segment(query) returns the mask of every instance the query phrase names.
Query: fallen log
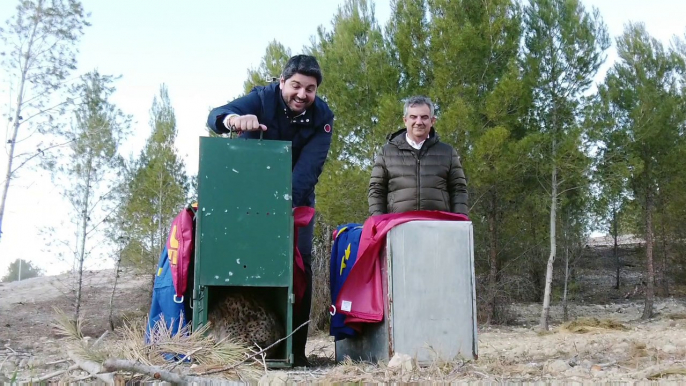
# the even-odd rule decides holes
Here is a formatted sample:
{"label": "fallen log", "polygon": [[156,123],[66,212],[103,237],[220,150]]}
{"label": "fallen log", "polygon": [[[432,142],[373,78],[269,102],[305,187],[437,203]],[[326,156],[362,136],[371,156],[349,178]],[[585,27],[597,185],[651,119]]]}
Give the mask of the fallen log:
{"label": "fallen log", "polygon": [[68,351],[68,355],[72,361],[82,369],[90,374],[108,384],[113,385],[114,383],[114,375],[111,373],[103,373],[103,368],[98,363],[81,358],[72,351]]}
{"label": "fallen log", "polygon": [[103,365],[106,371],[112,372],[119,370],[127,371],[135,373],[147,375],[155,379],[175,383],[180,383],[187,384],[191,383],[208,384],[241,384],[238,382],[232,382],[224,379],[203,377],[193,376],[189,376],[168,371],[156,366],[148,366],[135,361],[129,360],[110,358],[105,361]]}

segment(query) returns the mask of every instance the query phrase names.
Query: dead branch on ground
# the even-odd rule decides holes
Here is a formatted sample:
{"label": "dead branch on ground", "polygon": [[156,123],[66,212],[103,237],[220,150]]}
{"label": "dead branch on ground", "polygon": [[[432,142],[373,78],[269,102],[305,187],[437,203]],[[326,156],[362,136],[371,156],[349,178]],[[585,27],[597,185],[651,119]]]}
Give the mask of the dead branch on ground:
{"label": "dead branch on ground", "polygon": [[104,368],[108,371],[113,372],[118,370],[122,370],[147,375],[155,379],[175,383],[184,383],[182,384],[197,383],[202,384],[228,382],[224,379],[220,379],[194,376],[185,375],[171,372],[155,366],[147,366],[135,361],[118,359],[107,359],[104,363]]}
{"label": "dead branch on ground", "polygon": [[114,375],[110,372],[106,373],[102,373],[103,369],[98,363],[91,361],[82,359],[73,352],[69,350],[68,355],[81,369],[87,372],[92,376],[97,378],[110,385],[114,384]]}

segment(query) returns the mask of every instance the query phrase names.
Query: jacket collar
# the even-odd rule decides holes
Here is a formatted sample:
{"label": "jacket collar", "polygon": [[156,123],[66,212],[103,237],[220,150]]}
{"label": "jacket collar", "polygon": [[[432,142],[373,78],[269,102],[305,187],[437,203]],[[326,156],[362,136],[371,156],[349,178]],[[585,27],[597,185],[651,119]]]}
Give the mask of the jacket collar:
{"label": "jacket collar", "polygon": [[[386,136],[388,142],[398,147],[399,149],[414,150],[405,139],[405,134],[407,133],[407,129],[401,129],[397,131]],[[426,149],[440,141],[438,134],[432,125],[429,136],[425,141],[421,149]]]}

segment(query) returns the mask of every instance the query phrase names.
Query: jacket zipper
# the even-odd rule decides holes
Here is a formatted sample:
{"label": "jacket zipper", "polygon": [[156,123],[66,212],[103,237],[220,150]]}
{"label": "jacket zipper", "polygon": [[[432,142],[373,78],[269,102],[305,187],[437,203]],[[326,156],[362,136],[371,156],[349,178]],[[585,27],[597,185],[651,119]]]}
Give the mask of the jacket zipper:
{"label": "jacket zipper", "polygon": [[417,180],[416,178],[417,184],[416,191],[417,193],[416,208],[416,210],[420,210],[420,185],[421,187],[420,180],[420,158],[418,154],[413,152],[415,156],[416,162],[416,172]]}

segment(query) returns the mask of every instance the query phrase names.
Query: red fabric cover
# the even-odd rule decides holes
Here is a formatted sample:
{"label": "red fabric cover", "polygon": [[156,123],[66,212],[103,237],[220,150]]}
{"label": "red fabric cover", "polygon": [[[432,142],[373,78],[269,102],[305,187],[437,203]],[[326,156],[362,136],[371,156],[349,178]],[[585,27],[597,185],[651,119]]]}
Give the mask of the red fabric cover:
{"label": "red fabric cover", "polygon": [[188,278],[188,268],[194,252],[193,211],[189,208],[184,208],[172,221],[170,233],[166,243],[176,298],[181,299],[186,290]]}
{"label": "red fabric cover", "polygon": [[293,287],[295,298],[294,308],[297,310],[299,308],[304,295],[307,283],[307,277],[302,257],[298,248],[298,231],[300,227],[308,226],[313,217],[315,212],[314,208],[304,206],[294,208],[293,212],[294,222],[294,248]]}

